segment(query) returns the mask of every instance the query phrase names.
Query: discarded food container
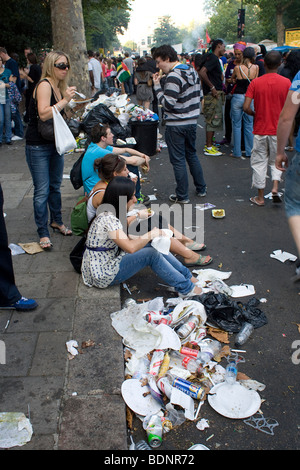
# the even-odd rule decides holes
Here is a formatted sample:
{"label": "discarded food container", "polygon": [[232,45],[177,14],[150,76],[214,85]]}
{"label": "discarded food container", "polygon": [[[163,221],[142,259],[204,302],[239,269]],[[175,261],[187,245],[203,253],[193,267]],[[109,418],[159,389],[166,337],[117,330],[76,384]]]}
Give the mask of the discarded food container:
{"label": "discarded food container", "polygon": [[213,209],[212,212],[212,216],[215,218],[224,218],[225,216],[225,210],[223,209]]}

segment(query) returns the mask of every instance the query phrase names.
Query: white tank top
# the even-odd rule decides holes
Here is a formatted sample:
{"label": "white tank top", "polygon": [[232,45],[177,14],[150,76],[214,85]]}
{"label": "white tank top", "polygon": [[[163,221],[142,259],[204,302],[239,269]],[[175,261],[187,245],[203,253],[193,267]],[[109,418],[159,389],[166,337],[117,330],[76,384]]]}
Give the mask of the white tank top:
{"label": "white tank top", "polygon": [[105,189],[102,189],[95,191],[93,195],[91,190],[91,192],[89,198],[87,202],[87,210],[88,224],[96,215],[96,213],[97,209],[93,206],[92,202],[93,198],[97,193],[101,192],[105,192]]}

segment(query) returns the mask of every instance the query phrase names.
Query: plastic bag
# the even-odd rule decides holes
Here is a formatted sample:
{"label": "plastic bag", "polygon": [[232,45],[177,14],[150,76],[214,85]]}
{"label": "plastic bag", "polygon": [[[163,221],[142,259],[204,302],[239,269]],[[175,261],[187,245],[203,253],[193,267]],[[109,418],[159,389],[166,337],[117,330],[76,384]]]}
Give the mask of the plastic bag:
{"label": "plastic bag", "polygon": [[99,123],[105,123],[110,125],[115,124],[120,125],[119,121],[109,109],[106,105],[101,103],[94,107],[83,120],[82,125],[83,130],[89,135],[94,126]]}
{"label": "plastic bag", "polygon": [[199,296],[193,297],[193,300],[197,300],[204,305],[207,315],[207,321],[226,331],[234,333],[239,332],[242,326],[245,321],[251,323],[255,329],[267,324],[267,319],[265,315],[257,306],[260,302],[257,298],[252,298],[245,304],[229,299],[227,295],[210,292]]}
{"label": "plastic bag", "polygon": [[61,115],[56,108],[56,106],[52,106],[53,114],[53,121],[54,125],[55,143],[57,152],[61,155],[68,151],[74,150],[78,146],[75,139],[67,124]]}

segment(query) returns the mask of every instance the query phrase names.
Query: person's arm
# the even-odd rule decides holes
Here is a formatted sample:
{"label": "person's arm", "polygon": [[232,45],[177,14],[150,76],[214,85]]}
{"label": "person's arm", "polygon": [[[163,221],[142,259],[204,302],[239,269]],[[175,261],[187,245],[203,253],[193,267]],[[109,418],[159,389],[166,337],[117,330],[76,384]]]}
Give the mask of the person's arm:
{"label": "person's arm", "polygon": [[243,111],[247,114],[251,116],[255,116],[255,113],[251,107],[252,98],[247,96],[246,95],[245,100],[243,106]]}
{"label": "person's arm", "polygon": [[216,88],[210,80],[207,73],[207,68],[204,66],[200,69],[199,74],[200,78],[210,89],[210,91],[213,97],[217,97],[218,96]]}
{"label": "person's arm", "polygon": [[[122,156],[126,162],[126,163],[130,164],[134,166],[139,166],[145,164],[149,170],[149,167],[150,157],[147,155],[130,148],[123,148],[113,147],[113,153],[117,154]],[[127,156],[123,154],[128,152],[130,156]]]}
{"label": "person's arm", "polygon": [[[51,99],[52,90],[50,84],[46,81],[42,81],[39,85],[36,91],[36,96],[38,108],[38,113],[41,120],[45,121],[52,118],[53,114],[52,112]],[[64,97],[60,101],[56,103],[56,105],[59,111],[62,111],[74,96],[75,94],[76,87],[73,86],[66,89]]]}
{"label": "person's arm", "polygon": [[134,253],[145,247],[148,243],[156,237],[164,236],[164,232],[156,227],[149,232],[139,237],[133,239],[129,239],[125,232],[121,229],[109,232],[109,238],[113,240],[121,249],[127,253]]}
{"label": "person's arm", "polygon": [[277,129],[277,156],[275,161],[275,165],[278,170],[284,171],[288,166],[288,160],[287,156],[285,152],[285,147],[297,112],[299,108],[300,102],[300,93],[294,90],[289,90],[286,101],[279,118]]}

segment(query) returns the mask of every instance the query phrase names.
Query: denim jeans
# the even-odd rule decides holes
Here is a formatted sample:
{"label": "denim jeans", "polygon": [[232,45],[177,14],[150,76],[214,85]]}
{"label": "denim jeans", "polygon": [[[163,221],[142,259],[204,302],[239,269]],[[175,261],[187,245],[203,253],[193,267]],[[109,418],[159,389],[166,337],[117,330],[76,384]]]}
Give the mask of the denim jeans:
{"label": "denim jeans", "polygon": [[132,254],[125,254],[122,258],[119,269],[119,271],[111,285],[122,283],[134,275],[142,269],[148,266],[165,282],[170,286],[174,287],[177,291],[185,295],[193,289],[194,285],[190,280],[192,276],[191,272],[171,254],[167,255],[163,255],[152,247],[148,245],[146,247]]}
{"label": "denim jeans", "polygon": [[[237,157],[241,157],[241,144],[242,122],[244,126],[244,137],[246,156],[251,156],[252,146],[253,148],[253,117],[243,112],[243,107],[245,95],[241,94],[233,94],[231,102],[231,114],[233,133],[234,144],[233,151],[233,155]],[[251,107],[253,110],[253,101]]]}
{"label": "denim jeans", "polygon": [[0,143],[2,143],[4,126],[5,128],[5,140],[6,142],[10,142],[12,137],[11,118],[11,109],[10,100],[6,98],[6,103],[4,104],[0,104]]}
{"label": "denim jeans", "polygon": [[167,126],[166,125],[165,138],[168,148],[170,161],[173,167],[174,174],[177,185],[176,188],[176,195],[180,200],[189,199],[189,190],[188,175],[186,165],[187,162],[197,193],[202,193],[206,191],[206,184],[204,179],[202,167],[196,152],[196,134],[197,124],[189,124],[191,125]]}
{"label": "denim jeans", "polygon": [[295,216],[300,216],[300,152],[297,151],[293,156],[289,162],[285,177],[285,209],[287,218]]}
{"label": "denim jeans", "polygon": [[133,79],[132,74],[124,83],[125,92],[129,95],[132,95],[133,93]]}
{"label": "denim jeans", "polygon": [[23,138],[24,134],[24,128],[21,115],[17,105],[16,112],[17,113],[12,114],[12,120],[13,120],[15,125],[14,128],[14,134],[19,137]]}
{"label": "denim jeans", "polygon": [[63,155],[59,155],[54,144],[33,146],[26,145],[26,160],[32,176],[34,187],[33,206],[34,204],[34,215],[38,233],[40,238],[45,237],[49,237],[48,222],[48,206],[50,213],[50,223],[55,222],[59,225],[63,225],[61,211],[61,197],[60,188],[63,176],[64,160]]}

